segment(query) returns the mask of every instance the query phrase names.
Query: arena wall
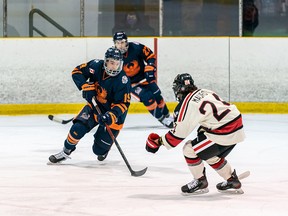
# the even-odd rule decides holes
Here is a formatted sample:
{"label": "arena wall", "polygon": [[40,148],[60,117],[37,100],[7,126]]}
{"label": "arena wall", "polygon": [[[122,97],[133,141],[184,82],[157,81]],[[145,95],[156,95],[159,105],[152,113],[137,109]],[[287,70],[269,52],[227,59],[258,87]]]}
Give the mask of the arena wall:
{"label": "arena wall", "polygon": [[[245,112],[288,113],[288,90],[287,86],[288,80],[287,70],[288,66],[288,38],[256,38],[206,37],[200,38],[182,37],[176,38],[164,37],[162,38],[129,38],[130,41],[140,42],[155,50],[157,45],[158,67],[158,82],[164,97],[172,110],[175,105],[175,101],[171,86],[174,78],[179,73],[187,72],[191,74],[198,88],[207,88],[216,91],[223,99],[237,104]],[[85,103],[71,78],[71,72],[75,66],[95,58],[103,58],[107,48],[113,45],[112,38],[92,37],[90,38],[17,38],[6,38],[0,40],[1,57],[0,61],[1,67],[0,114],[33,114],[54,112],[55,113],[72,113]],[[133,100],[130,112],[145,112],[145,107]]]}

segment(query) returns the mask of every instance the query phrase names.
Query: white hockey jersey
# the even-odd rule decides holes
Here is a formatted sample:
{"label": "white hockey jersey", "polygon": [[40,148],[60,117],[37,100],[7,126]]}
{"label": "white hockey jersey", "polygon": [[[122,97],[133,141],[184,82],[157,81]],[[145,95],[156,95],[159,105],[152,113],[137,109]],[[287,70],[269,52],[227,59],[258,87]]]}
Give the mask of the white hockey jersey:
{"label": "white hockey jersey", "polygon": [[232,145],[244,140],[245,136],[242,121],[242,117],[237,107],[224,101],[214,92],[206,89],[197,89],[197,90],[187,95],[182,104],[174,124],[174,128],[167,133],[162,138],[163,144],[169,149],[176,146],[190,134],[194,130],[196,126],[200,125],[200,128],[205,131],[204,134],[212,141],[220,145]]}

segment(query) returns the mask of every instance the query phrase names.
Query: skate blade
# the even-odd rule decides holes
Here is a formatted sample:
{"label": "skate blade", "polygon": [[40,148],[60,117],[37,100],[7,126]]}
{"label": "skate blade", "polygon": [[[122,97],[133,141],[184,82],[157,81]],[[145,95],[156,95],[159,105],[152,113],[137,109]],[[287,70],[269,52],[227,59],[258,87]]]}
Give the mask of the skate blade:
{"label": "skate blade", "polygon": [[243,194],[244,194],[244,191],[240,188],[238,189],[232,189],[222,190],[218,190],[218,192],[226,194],[240,194],[238,195]]}
{"label": "skate blade", "polygon": [[63,161],[55,163],[54,163],[50,161],[49,161],[45,164],[50,165],[56,166],[55,165],[57,166],[58,165],[66,165],[62,163]]}
{"label": "skate blade", "polygon": [[58,165],[60,163],[53,163],[49,161],[45,164],[50,165]]}
{"label": "skate blade", "polygon": [[185,196],[190,196],[204,194],[209,192],[209,189],[207,188],[203,188],[205,189],[201,189],[191,193],[185,192],[187,193],[183,192],[182,191],[182,195]]}

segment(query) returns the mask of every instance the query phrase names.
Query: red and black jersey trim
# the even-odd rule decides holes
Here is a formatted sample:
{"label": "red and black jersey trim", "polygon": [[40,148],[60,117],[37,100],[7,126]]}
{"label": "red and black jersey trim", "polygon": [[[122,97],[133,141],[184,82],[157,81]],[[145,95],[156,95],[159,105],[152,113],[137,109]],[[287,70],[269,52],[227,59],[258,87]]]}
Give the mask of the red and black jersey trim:
{"label": "red and black jersey trim", "polygon": [[188,94],[185,98],[183,102],[179,111],[179,112],[177,120],[179,122],[183,121],[183,120],[185,117],[188,107],[188,105],[193,96],[199,91],[202,89],[199,89],[193,92]]}
{"label": "red and black jersey trim", "polygon": [[170,146],[174,148],[175,147],[185,139],[181,138],[175,136],[169,131],[165,136],[165,138],[167,142]]}
{"label": "red and black jersey trim", "polygon": [[229,122],[218,128],[213,130],[210,130],[206,128],[204,128],[208,133],[221,135],[225,135],[233,133],[243,128],[242,118],[241,114]]}

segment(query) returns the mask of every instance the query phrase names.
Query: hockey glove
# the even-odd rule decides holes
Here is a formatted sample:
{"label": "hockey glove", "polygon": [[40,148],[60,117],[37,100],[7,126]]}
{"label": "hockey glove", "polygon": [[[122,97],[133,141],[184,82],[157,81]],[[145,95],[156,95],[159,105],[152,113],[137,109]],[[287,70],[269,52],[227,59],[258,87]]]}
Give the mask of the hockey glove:
{"label": "hockey glove", "polygon": [[153,153],[156,153],[159,149],[161,145],[160,143],[159,145],[159,140],[160,136],[158,134],[152,133],[150,134],[149,135],[146,142],[146,151]]}
{"label": "hockey glove", "polygon": [[94,83],[86,83],[82,85],[82,96],[85,100],[86,99],[87,102],[92,103],[92,98],[96,96],[95,86]]}
{"label": "hockey glove", "polygon": [[111,112],[107,111],[105,114],[101,114],[97,115],[98,122],[101,126],[105,126],[105,124],[109,126],[110,125],[115,123],[117,119],[115,115]]}
{"label": "hockey glove", "polygon": [[150,64],[146,65],[144,71],[145,77],[148,83],[150,83],[156,80],[155,74],[156,70],[156,66],[154,64],[148,63]]}

